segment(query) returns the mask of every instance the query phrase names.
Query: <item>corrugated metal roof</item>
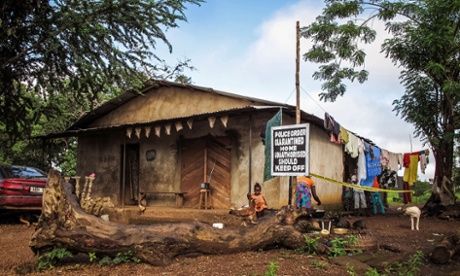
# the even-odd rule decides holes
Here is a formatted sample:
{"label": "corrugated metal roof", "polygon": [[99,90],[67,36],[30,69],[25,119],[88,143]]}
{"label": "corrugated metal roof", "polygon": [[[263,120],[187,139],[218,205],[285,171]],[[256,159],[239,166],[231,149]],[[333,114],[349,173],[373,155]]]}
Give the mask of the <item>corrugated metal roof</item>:
{"label": "corrugated metal roof", "polygon": [[[220,116],[264,110],[276,110],[283,107],[283,112],[295,117],[296,107],[291,105],[250,97],[240,95],[222,91],[216,90],[212,88],[204,87],[188,84],[184,84],[160,80],[145,86],[141,91],[135,91],[131,90],[125,92],[111,100],[104,103],[92,111],[85,114],[76,122],[65,131],[58,133],[53,133],[37,137],[44,139],[50,139],[54,138],[78,136],[82,134],[100,132],[110,130],[115,130],[131,126],[139,126],[159,124],[183,120],[191,118],[196,119],[205,118],[209,116]],[[190,89],[219,95],[232,98],[245,100],[254,103],[253,105],[212,112],[192,114],[191,116],[170,118],[161,120],[140,122],[135,123],[102,127],[87,128],[88,125],[135,98],[152,91],[160,87],[176,87]],[[301,118],[305,121],[312,123],[320,127],[324,127],[324,120],[314,115],[301,111]],[[374,144],[371,140],[355,134],[369,143]]]}

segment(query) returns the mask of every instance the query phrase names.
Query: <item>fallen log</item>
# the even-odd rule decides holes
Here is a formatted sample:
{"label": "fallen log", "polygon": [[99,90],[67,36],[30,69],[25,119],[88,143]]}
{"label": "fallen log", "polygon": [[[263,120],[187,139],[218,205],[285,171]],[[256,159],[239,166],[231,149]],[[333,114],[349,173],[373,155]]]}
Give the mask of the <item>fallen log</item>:
{"label": "fallen log", "polygon": [[[160,266],[169,264],[175,257],[183,255],[208,255],[225,254],[248,251],[254,251],[276,247],[295,249],[305,247],[305,239],[300,231],[297,231],[291,223],[286,224],[283,215],[267,220],[249,228],[227,229],[217,229],[207,224],[199,222],[159,224],[155,225],[127,225],[105,221],[100,218],[85,212],[81,209],[72,184],[62,181],[59,172],[52,170],[49,174],[47,184],[43,198],[43,210],[29,245],[35,254],[42,254],[55,248],[64,247],[73,252],[94,253],[101,255],[113,256],[130,251],[138,258],[147,263]],[[292,219],[292,213],[288,212]]]}
{"label": "fallen log", "polygon": [[455,254],[460,254],[460,242],[459,244],[460,239],[458,235],[452,235],[445,238],[438,243],[433,250],[430,255],[431,258],[434,263],[439,264],[443,264],[448,263]]}

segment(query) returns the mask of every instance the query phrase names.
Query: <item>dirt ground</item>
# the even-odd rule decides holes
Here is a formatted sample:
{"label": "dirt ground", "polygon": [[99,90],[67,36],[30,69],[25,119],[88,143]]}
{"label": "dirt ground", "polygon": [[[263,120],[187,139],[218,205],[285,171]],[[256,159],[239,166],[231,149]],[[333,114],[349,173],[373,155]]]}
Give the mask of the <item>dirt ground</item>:
{"label": "dirt ground", "polygon": [[[17,273],[31,275],[160,275],[267,275],[271,263],[279,266],[276,275],[350,275],[350,267],[335,264],[325,256],[301,254],[285,249],[277,249],[266,251],[249,252],[229,255],[201,256],[192,258],[182,257],[178,258],[166,267],[156,267],[146,264],[136,264],[132,263],[115,266],[90,264],[87,256],[80,256],[75,259],[60,264],[53,269],[40,272],[36,271],[36,259],[28,245],[30,238],[34,231],[34,226],[28,227],[15,219],[0,217],[0,275],[13,275]],[[411,231],[409,217],[405,216],[394,210],[389,210],[386,215],[378,215],[367,217],[349,217],[350,223],[360,218],[366,222],[367,228],[365,236],[375,244],[377,251],[393,254],[411,254],[420,249],[424,254],[425,261],[418,275],[460,275],[460,261],[456,260],[444,265],[437,265],[429,262],[429,253],[442,238],[449,235],[460,233],[460,220],[453,221],[430,217],[421,219],[420,226],[420,231]],[[357,273],[353,275],[365,275]]]}

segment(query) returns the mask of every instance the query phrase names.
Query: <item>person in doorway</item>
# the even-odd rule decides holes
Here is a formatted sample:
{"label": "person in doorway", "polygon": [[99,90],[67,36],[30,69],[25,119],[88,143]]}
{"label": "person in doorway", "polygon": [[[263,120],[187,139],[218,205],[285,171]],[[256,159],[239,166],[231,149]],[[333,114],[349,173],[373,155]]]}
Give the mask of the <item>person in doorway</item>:
{"label": "person in doorway", "polygon": [[312,207],[312,202],[311,197],[313,196],[318,205],[321,205],[321,202],[319,198],[316,193],[316,188],[314,182],[311,178],[310,176],[299,176],[298,178],[297,176],[296,195],[296,205],[298,208],[302,208],[311,209]]}
{"label": "person in doorway", "polygon": [[[344,209],[346,212],[350,212],[352,210],[353,206],[353,189],[347,186],[343,186],[342,193],[342,200]],[[347,183],[351,184],[351,178],[348,178]]]}
{"label": "person in doorway", "polygon": [[[364,190],[363,190],[356,188],[353,193],[354,197],[354,207],[356,215],[359,216],[363,215],[363,212],[366,216],[370,216],[367,209],[366,198]],[[351,177],[351,182],[357,186],[361,186],[359,180],[358,182],[357,173],[357,169],[355,169],[354,172]]]}
{"label": "person in doorway", "polygon": [[268,207],[268,204],[264,196],[261,192],[262,188],[260,184],[256,183],[254,186],[254,193],[248,193],[247,196],[248,200],[255,200],[255,204],[256,212],[258,218],[264,216]]}

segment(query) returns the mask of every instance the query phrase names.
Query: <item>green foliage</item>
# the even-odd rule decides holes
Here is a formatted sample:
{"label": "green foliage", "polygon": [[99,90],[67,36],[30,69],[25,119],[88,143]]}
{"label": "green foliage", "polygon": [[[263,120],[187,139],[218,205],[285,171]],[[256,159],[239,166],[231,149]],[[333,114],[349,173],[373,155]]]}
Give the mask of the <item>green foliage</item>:
{"label": "green foliage", "polygon": [[411,188],[414,192],[413,196],[422,196],[431,191],[432,186],[433,185],[428,182],[416,181]]}
{"label": "green foliage", "polygon": [[53,250],[42,255],[38,257],[38,269],[40,270],[49,269],[53,269],[58,262],[60,260],[65,257],[73,257],[73,254],[65,248],[54,248]]}
{"label": "green foliage", "polygon": [[381,0],[367,1],[345,0],[341,1],[327,0],[326,7],[316,21],[301,30],[302,36],[313,41],[313,46],[304,55],[304,60],[319,63],[319,70],[313,74],[314,78],[323,81],[321,99],[325,101],[334,101],[346,92],[346,82],[357,81],[361,83],[367,80],[365,44],[374,43],[377,34],[372,27],[378,19],[385,24],[386,30],[390,35],[381,45],[382,53],[396,65],[403,69],[400,76],[401,82],[405,89],[405,94],[399,99],[393,101],[394,111],[406,121],[415,125],[415,135],[432,146],[437,164],[437,175],[451,177],[454,157],[454,138],[459,135],[454,131],[460,128],[460,76],[458,66],[460,62],[460,48],[457,44],[460,40],[460,19],[458,15],[460,10],[460,2],[439,0],[415,1],[398,0],[394,1]]}
{"label": "green foliage", "polygon": [[395,275],[414,276],[419,275],[420,269],[424,262],[424,256],[423,252],[419,250],[410,256],[408,261],[407,262],[399,263],[399,262],[387,268],[386,267],[386,272],[391,275]]}
{"label": "green foliage", "polygon": [[309,237],[308,235],[304,235],[305,240],[306,240],[306,246],[298,250],[298,253],[304,253],[304,252],[308,254],[316,254],[316,252],[318,245],[318,239],[319,241],[320,237]]}
{"label": "green foliage", "polygon": [[96,253],[92,252],[90,252],[89,254],[88,252],[89,259],[90,257],[90,262],[94,262],[97,258]]}
{"label": "green foliage", "polygon": [[354,267],[347,264],[346,266],[346,270],[347,274],[351,276],[355,276],[357,275],[355,271],[355,268]]}
{"label": "green foliage", "polygon": [[99,262],[100,265],[117,265],[123,263],[128,263],[132,262],[136,263],[140,263],[141,261],[139,258],[135,257],[133,252],[130,250],[126,252],[120,252],[116,254],[116,255],[113,259],[108,256],[104,256]]}
{"label": "green foliage", "polygon": [[379,274],[376,268],[372,268],[368,269],[365,273],[365,276],[382,276],[384,275]]}
{"label": "green foliage", "polygon": [[[0,115],[0,162],[22,165],[33,165],[46,170],[41,152],[43,148],[50,149],[52,156],[44,156],[48,167],[57,160],[64,163],[69,162],[69,156],[60,156],[62,148],[67,154],[66,139],[61,139],[45,144],[31,137],[65,130],[75,118],[91,110],[105,100],[110,99],[129,89],[137,91],[150,79],[173,79],[177,76],[182,75],[185,68],[192,68],[185,59],[172,66],[167,64],[154,52],[159,42],[166,44],[171,52],[172,46],[166,38],[165,30],[178,27],[178,22],[186,21],[185,12],[188,5],[200,5],[202,0],[156,1],[147,0],[137,1],[116,1],[38,0],[19,1],[7,0],[2,2],[2,11],[0,15]],[[71,174],[72,163],[65,166],[66,174]],[[191,82],[186,77],[182,77],[183,82]]]}
{"label": "green foliage", "polygon": [[269,265],[268,270],[265,274],[265,276],[275,276],[278,274],[276,274],[279,268],[280,268],[279,265],[274,262],[270,262]]}
{"label": "green foliage", "polygon": [[358,244],[358,240],[357,236],[353,235],[349,235],[348,234],[347,239],[337,237],[331,240],[332,248],[333,249],[328,252],[328,257],[330,258],[338,256],[342,256],[347,254],[347,250],[352,254],[357,254],[362,253],[362,251],[358,249],[354,249],[353,247]]}
{"label": "green foliage", "polygon": [[348,241],[343,239],[344,238],[335,238],[331,240],[332,248],[333,249],[328,252],[328,257],[332,258],[333,257],[346,255],[345,247],[348,243]]}

